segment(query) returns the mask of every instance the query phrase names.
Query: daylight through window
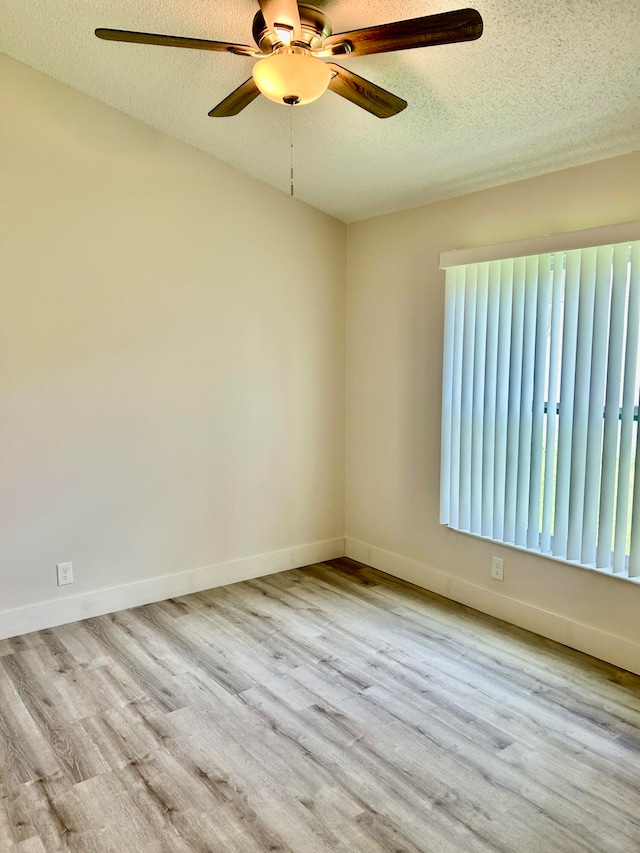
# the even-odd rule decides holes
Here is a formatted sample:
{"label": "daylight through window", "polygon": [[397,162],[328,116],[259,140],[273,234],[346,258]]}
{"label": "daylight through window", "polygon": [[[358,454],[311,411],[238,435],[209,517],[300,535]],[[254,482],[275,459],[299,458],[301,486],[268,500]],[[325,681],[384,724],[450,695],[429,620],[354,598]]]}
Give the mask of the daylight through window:
{"label": "daylight through window", "polygon": [[453,528],[628,578],[640,578],[640,464],[638,460],[638,405],[640,394],[640,241],[447,267],[442,421],[441,522]]}

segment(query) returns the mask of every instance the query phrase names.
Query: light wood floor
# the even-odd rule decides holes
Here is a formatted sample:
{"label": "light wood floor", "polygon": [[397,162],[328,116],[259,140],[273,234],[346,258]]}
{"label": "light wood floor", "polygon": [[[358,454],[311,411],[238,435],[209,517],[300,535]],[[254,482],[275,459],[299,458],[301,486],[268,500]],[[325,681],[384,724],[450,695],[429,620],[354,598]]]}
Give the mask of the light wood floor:
{"label": "light wood floor", "polygon": [[0,642],[0,852],[37,853],[44,851],[240,851],[353,851],[369,853],[396,851],[554,851],[640,851],[640,678],[407,585],[344,559]]}

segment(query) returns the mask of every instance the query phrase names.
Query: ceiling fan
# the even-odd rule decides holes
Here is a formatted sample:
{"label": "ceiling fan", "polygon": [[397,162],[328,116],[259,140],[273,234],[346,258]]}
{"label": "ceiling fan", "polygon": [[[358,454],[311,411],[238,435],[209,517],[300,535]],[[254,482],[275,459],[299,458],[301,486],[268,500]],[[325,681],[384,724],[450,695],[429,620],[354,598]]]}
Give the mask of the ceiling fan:
{"label": "ceiling fan", "polygon": [[464,9],[333,34],[330,20],[321,9],[291,0],[259,0],[260,7],[253,20],[252,34],[257,47],[202,39],[101,28],[95,30],[96,36],[106,40],[225,52],[259,59],[252,69],[252,76],[210,111],[208,116],[221,117],[237,115],[261,93],[275,102],[292,105],[308,103],[318,98],[327,88],[380,118],[393,116],[408,106],[406,101],[339,65],[322,60],[342,55],[359,56],[473,40],[482,36],[483,24],[480,14],[475,9]]}

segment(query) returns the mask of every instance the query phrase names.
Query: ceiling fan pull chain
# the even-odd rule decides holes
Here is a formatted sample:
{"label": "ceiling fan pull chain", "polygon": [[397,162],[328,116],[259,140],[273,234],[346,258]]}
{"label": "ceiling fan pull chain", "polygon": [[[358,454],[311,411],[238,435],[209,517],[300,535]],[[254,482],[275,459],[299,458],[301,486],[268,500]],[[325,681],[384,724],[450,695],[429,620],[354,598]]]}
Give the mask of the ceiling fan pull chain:
{"label": "ceiling fan pull chain", "polygon": [[293,114],[294,106],[295,105],[291,104],[290,109],[290,196],[293,197],[294,195],[294,182],[293,159]]}

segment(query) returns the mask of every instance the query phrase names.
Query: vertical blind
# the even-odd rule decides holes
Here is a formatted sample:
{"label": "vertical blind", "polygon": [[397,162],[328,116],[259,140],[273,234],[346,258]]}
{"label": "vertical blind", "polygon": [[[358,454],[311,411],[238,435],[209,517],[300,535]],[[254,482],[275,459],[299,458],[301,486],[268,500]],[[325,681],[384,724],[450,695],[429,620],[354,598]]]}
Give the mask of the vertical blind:
{"label": "vertical blind", "polygon": [[629,578],[640,578],[640,453],[638,447],[638,407],[640,391],[640,240],[609,245],[452,266],[446,269],[446,286],[441,465],[441,522],[450,527]]}

